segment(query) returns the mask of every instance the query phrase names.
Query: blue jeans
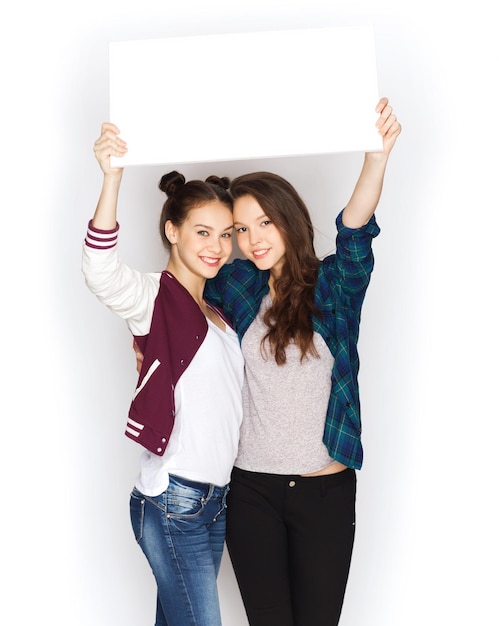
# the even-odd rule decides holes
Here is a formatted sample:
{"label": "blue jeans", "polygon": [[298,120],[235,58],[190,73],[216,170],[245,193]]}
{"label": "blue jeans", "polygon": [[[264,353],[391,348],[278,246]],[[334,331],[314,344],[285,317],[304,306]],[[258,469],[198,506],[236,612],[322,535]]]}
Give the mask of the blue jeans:
{"label": "blue jeans", "polygon": [[217,579],[223,552],[226,521],[226,498],[228,486],[220,487],[210,484],[191,481],[170,474],[169,485],[166,491],[155,497],[145,496],[134,487],[130,499],[130,511],[132,526],[136,539],[148,560],[157,583],[157,599],[156,626],[221,626]]}

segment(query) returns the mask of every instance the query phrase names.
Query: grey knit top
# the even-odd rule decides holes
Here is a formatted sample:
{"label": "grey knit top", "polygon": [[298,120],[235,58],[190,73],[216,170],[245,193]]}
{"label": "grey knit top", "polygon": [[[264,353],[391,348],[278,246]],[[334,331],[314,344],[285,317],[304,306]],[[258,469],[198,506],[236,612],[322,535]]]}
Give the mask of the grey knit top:
{"label": "grey knit top", "polygon": [[281,366],[277,365],[269,350],[262,350],[261,342],[267,330],[262,317],[272,302],[269,294],[263,300],[259,313],[243,337],[242,349],[245,360],[245,381],[243,389],[243,419],[240,434],[239,450],[235,465],[244,470],[278,474],[306,474],[322,469],[333,461],[322,441],[326,414],[331,388],[331,373],[334,361],[330,351],[319,333],[314,333],[314,342],[320,358],[309,356],[300,363],[301,352],[297,346],[289,345],[286,352],[287,362]]}

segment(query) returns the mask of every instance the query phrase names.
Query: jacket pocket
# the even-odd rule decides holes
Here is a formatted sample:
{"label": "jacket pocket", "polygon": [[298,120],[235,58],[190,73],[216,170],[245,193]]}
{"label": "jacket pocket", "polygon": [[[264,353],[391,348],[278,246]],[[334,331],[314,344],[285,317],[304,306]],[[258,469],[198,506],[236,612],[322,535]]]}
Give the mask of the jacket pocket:
{"label": "jacket pocket", "polygon": [[157,359],[155,359],[147,371],[142,380],[136,389],[133,396],[133,401],[146,385],[149,380],[154,373],[160,365],[160,361]]}

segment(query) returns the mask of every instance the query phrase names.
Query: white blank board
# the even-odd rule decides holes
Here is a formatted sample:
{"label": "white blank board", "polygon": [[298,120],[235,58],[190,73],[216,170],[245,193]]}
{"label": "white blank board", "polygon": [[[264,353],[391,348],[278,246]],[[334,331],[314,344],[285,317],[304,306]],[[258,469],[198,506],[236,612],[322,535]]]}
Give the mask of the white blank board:
{"label": "white blank board", "polygon": [[120,128],[121,136],[128,143],[128,153],[124,158],[112,159],[113,166],[219,161],[340,152],[380,150],[383,142],[375,129],[376,114],[374,110],[378,97],[374,34],[371,26],[242,33],[114,42],[109,43],[110,95],[110,120]]}

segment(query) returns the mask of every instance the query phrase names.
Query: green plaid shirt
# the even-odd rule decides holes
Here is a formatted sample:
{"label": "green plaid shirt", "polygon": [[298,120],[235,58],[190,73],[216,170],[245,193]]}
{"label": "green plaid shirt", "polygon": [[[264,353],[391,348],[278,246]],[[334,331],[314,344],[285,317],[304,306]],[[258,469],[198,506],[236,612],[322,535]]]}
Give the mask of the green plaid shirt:
{"label": "green plaid shirt", "polygon": [[[323,441],[333,459],[355,469],[361,469],[363,458],[358,380],[359,362],[357,347],[362,304],[374,265],[371,240],[378,235],[379,229],[374,216],[363,228],[351,229],[343,226],[340,213],[336,220],[337,231],[336,253],[326,257],[320,264],[315,296],[315,303],[322,315],[313,319],[314,330],[322,336],[335,359],[331,375],[332,387],[325,422]],[[221,307],[239,335],[240,341],[257,315],[263,298],[268,292],[269,271],[261,271],[249,260],[236,259],[233,263],[223,266],[216,278],[207,281],[205,296],[208,301]]]}

